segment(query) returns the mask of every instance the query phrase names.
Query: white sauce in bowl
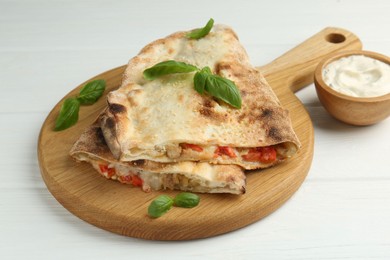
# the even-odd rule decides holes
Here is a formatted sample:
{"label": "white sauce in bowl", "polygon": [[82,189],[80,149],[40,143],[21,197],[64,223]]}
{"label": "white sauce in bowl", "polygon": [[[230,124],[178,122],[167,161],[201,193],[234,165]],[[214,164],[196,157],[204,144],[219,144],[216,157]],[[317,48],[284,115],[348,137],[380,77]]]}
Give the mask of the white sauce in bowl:
{"label": "white sauce in bowl", "polygon": [[343,94],[355,97],[375,97],[384,95],[390,92],[390,65],[378,60],[362,55],[353,55],[341,58],[330,63],[323,69],[322,74],[324,80],[327,85],[333,89]]}

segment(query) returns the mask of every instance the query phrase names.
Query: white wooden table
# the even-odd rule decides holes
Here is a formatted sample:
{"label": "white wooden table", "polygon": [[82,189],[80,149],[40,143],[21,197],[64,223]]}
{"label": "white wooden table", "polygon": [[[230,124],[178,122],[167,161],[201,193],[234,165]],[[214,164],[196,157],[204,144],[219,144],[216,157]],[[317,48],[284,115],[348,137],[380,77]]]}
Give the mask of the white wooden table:
{"label": "white wooden table", "polygon": [[303,185],[287,203],[268,217],[240,230],[212,238],[183,242],[148,241],[120,236],[97,228],[77,218],[60,205],[48,191],[41,177],[37,159],[37,141],[40,128],[49,111],[63,96],[79,84],[95,75],[125,63],[149,42],[178,30],[185,30],[201,26],[212,16],[217,23],[227,24],[235,28],[254,65],[265,64],[327,26],[342,27],[355,33],[362,41],[365,49],[390,55],[390,1],[279,1],[231,1],[185,0],[159,1],[99,1],[0,0],[0,164],[2,177],[0,183],[0,259],[186,259],[190,258],[215,259],[390,259],[390,119],[369,127],[355,127],[346,125],[331,118],[321,106],[312,85],[297,94],[311,115],[315,131],[315,152],[311,170]]}

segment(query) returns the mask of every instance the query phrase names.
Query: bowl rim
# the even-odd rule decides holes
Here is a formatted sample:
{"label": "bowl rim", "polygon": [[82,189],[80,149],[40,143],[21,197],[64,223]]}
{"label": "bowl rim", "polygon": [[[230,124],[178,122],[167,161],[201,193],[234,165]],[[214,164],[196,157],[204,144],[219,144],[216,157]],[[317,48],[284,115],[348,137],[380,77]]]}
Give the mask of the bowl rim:
{"label": "bowl rim", "polygon": [[314,80],[316,87],[320,87],[325,91],[334,96],[353,102],[361,102],[365,103],[378,102],[390,100],[390,92],[384,95],[372,97],[355,97],[344,94],[337,91],[328,86],[323,79],[322,74],[323,69],[331,62],[341,58],[350,56],[355,55],[361,55],[369,57],[374,59],[379,60],[390,65],[390,58],[385,55],[375,52],[364,50],[352,50],[350,51],[344,51],[330,54],[324,57],[317,66],[314,75]]}

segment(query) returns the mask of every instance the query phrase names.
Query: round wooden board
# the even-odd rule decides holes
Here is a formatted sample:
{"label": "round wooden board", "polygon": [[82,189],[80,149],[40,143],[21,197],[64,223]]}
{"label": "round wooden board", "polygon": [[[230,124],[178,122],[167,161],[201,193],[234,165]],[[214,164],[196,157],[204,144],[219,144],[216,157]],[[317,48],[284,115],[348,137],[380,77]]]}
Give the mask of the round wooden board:
{"label": "round wooden board", "polygon": [[[314,134],[310,117],[303,106],[293,93],[312,81],[312,77],[315,67],[323,56],[330,53],[347,49],[361,49],[360,41],[352,34],[347,31],[335,28],[326,28],[303,43],[266,66],[260,68],[282,103],[290,112],[292,123],[302,145],[300,151],[290,160],[269,169],[247,173],[247,192],[242,196],[222,194],[200,194],[201,202],[196,208],[188,209],[175,207],[162,217],[153,220],[147,216],[147,209],[151,201],[161,194],[176,195],[177,191],[166,191],[145,193],[140,190],[118,182],[108,180],[100,176],[88,163],[76,163],[68,154],[71,147],[86,127],[92,123],[106,104],[103,97],[93,106],[82,106],[80,110],[79,121],[76,125],[66,130],[58,132],[53,131],[54,124],[63,100],[68,97],[77,95],[83,83],[68,94],[57,104],[49,114],[42,127],[38,143],[38,156],[42,176],[49,190],[62,205],[78,217],[96,226],[122,235],[153,240],[185,240],[209,237],[235,230],[257,221],[273,212],[289,199],[300,186],[308,173],[313,155]],[[106,79],[107,86],[106,93],[119,87],[125,66],[121,66],[101,74],[87,81],[98,79]],[[334,42],[329,38],[332,34],[346,37],[342,42]]]}

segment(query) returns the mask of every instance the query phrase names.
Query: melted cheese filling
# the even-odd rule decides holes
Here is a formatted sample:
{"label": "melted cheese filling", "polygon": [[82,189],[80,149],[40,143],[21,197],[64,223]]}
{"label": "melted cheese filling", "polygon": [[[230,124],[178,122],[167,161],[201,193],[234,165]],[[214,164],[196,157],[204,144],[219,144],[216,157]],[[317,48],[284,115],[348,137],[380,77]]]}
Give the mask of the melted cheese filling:
{"label": "melted cheese filling", "polygon": [[[178,173],[160,173],[145,171],[119,163],[108,163],[101,160],[99,161],[84,157],[83,160],[89,162],[93,167],[97,171],[103,176],[108,179],[116,180],[126,184],[133,184],[130,182],[125,181],[135,176],[141,179],[142,183],[141,187],[144,192],[149,192],[152,190],[170,189],[171,190],[182,190],[198,192],[219,193],[223,192],[240,194],[241,192],[234,188],[235,184],[223,182],[216,182],[212,180],[211,174],[204,179],[196,178],[190,178],[184,174]],[[102,170],[102,168],[107,168],[111,170]]]}
{"label": "melted cheese filling", "polygon": [[[260,164],[263,166],[271,165],[276,162],[284,160],[292,156],[297,151],[294,145],[289,146],[288,144],[284,143],[272,146],[268,146],[276,150],[276,157],[274,161],[267,162],[261,161],[249,161],[244,158],[250,152],[252,148],[246,148],[226,147],[233,153],[230,155],[223,152],[217,152],[221,146],[213,145],[206,146],[189,144],[188,148],[187,146],[182,144],[156,145],[154,150],[138,150],[139,154],[137,155],[141,158],[145,155],[153,155],[154,159],[164,161],[173,159],[177,161],[183,161],[187,160],[196,161],[205,161],[220,164],[229,164],[234,163],[238,164],[243,163],[255,166]],[[134,156],[130,157],[134,160]]]}

